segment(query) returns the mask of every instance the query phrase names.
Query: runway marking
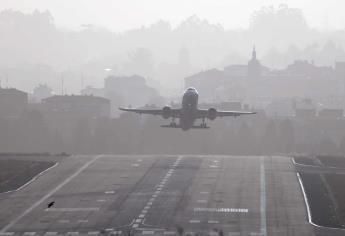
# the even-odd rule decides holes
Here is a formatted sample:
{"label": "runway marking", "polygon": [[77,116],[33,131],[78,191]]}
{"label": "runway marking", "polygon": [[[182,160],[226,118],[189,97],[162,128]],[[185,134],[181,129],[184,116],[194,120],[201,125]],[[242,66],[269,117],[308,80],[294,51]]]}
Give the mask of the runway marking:
{"label": "runway marking", "polygon": [[104,199],[98,199],[97,202],[106,202],[106,200]]}
{"label": "runway marking", "polygon": [[69,223],[71,221],[69,220],[60,220],[57,222],[62,223]]}
{"label": "runway marking", "polygon": [[209,194],[211,192],[204,191],[202,192],[199,193],[201,194]]}
{"label": "runway marking", "polygon": [[106,191],[105,194],[114,194],[116,192],[114,191]]}
{"label": "runway marking", "polygon": [[1,236],[5,236],[6,234],[6,236],[10,235],[14,235],[14,232],[0,232],[0,234]]}
{"label": "runway marking", "polygon": [[113,228],[109,228],[105,229],[105,231],[113,231],[115,229]]}
{"label": "runway marking", "polygon": [[87,220],[78,220],[79,223],[87,223],[89,221]]}
{"label": "runway marking", "polygon": [[57,232],[46,232],[45,235],[57,235],[59,233]]}
{"label": "runway marking", "polygon": [[87,233],[90,235],[97,235],[101,232],[97,231],[91,231]]}
{"label": "runway marking", "polygon": [[46,169],[39,173],[26,183],[18,188],[17,189],[4,192],[0,193],[3,194],[9,193],[13,192],[16,192],[21,190],[35,181],[41,176],[45,173],[52,169],[53,168],[54,168],[60,163],[58,162],[56,163],[52,166]]}
{"label": "runway marking", "polygon": [[35,235],[37,233],[35,232],[24,232],[23,236],[24,235],[29,235],[27,236]]}
{"label": "runway marking", "polygon": [[140,164],[132,164],[132,166],[136,167],[140,166]]}
{"label": "runway marking", "polygon": [[188,222],[193,223],[200,223],[200,220],[191,220]]}
{"label": "runway marking", "polygon": [[199,208],[194,208],[194,211],[197,212],[212,212],[229,213],[248,213],[248,209],[244,208],[205,208],[197,207]]}
{"label": "runway marking", "polygon": [[213,165],[208,166],[211,168],[218,168],[220,166]]}
{"label": "runway marking", "polygon": [[[139,218],[134,221],[137,223],[139,223],[144,225],[145,219],[145,215],[153,204],[153,203],[161,192],[162,190],[165,186],[165,184],[174,172],[175,171],[170,164],[170,168],[167,173],[163,178],[163,180],[159,183],[161,184],[156,185],[156,190],[149,200],[144,208],[141,212],[141,214],[136,218]],[[138,228],[139,226],[139,224],[134,224],[133,223],[132,228]],[[177,164],[182,157],[181,156],[175,161],[174,165]],[[153,235],[154,231],[146,231],[148,232],[152,232]]]}
{"label": "runway marking", "polygon": [[110,234],[118,235],[122,234],[122,231],[112,231],[114,232],[110,232]]}
{"label": "runway marking", "polygon": [[176,235],[176,232],[172,231],[166,231],[162,234],[167,235]]}
{"label": "runway marking", "polygon": [[77,176],[84,170],[88,167],[94,162],[102,156],[97,156],[95,157],[86,163],[80,168],[56,187],[44,196],[38,201],[30,207],[4,227],[1,229],[0,233],[7,231],[10,228],[14,225],[20,220],[49,198],[56,192],[59,190]]}
{"label": "runway marking", "polygon": [[229,232],[228,235],[231,236],[237,236],[242,234],[239,232]]}
{"label": "runway marking", "polygon": [[260,221],[261,227],[261,231],[262,235],[267,235],[267,231],[266,212],[266,188],[265,171],[264,162],[263,158],[261,158],[260,173],[260,196],[260,213],[261,223]]}
{"label": "runway marking", "polygon": [[67,235],[78,235],[80,233],[78,232],[67,232]]}
{"label": "runway marking", "polygon": [[209,201],[205,200],[197,200],[198,203],[207,203]]}
{"label": "runway marking", "polygon": [[208,220],[208,223],[211,224],[218,224],[219,222],[220,221],[212,220]]}
{"label": "runway marking", "polygon": [[155,233],[154,231],[142,231],[142,234],[149,235],[151,235]]}
{"label": "runway marking", "polygon": [[96,207],[91,207],[87,208],[49,208],[45,209],[45,211],[54,212],[70,212],[87,211],[99,211],[100,208]]}

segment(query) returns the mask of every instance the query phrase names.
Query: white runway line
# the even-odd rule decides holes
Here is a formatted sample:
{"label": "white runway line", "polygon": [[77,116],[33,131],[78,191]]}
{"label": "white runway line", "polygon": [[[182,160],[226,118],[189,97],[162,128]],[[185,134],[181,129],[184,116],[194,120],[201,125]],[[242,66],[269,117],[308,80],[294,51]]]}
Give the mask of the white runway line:
{"label": "white runway line", "polygon": [[27,236],[31,236],[36,235],[36,232],[24,232],[24,234],[22,235]]}
{"label": "white runway line", "polygon": [[265,159],[261,158],[260,173],[260,213],[261,223],[260,221],[261,227],[261,231],[262,235],[266,236],[267,235],[267,231],[266,212],[266,186],[265,171],[264,160]]}
{"label": "white runway line", "polygon": [[89,221],[87,220],[78,220],[78,223],[87,223]]}
{"label": "white runway line", "polygon": [[59,233],[57,232],[46,232],[45,235],[57,235]]}
{"label": "white runway line", "polygon": [[97,235],[101,232],[97,231],[91,231],[87,233],[90,235]]}
{"label": "white runway line", "polygon": [[114,194],[116,192],[114,191],[106,191],[105,194]]}
{"label": "white runway line", "polygon": [[202,221],[198,220],[191,220],[188,222],[193,223],[200,223]]}
{"label": "white runway line", "polygon": [[142,231],[142,234],[145,235],[151,235],[155,233],[154,231]]}
{"label": "white runway line", "polygon": [[172,231],[166,231],[162,234],[167,235],[176,235],[176,232]]}
{"label": "white runway line", "polygon": [[52,166],[39,173],[26,183],[18,188],[14,190],[11,190],[6,192],[0,193],[3,194],[13,192],[19,191],[21,190],[36,180],[41,176],[53,168],[54,168],[60,163],[58,162],[56,163]]}
{"label": "white runway line", "polygon": [[208,223],[211,224],[218,224],[219,222],[220,221],[213,220],[209,220]]}
{"label": "white runway line", "polygon": [[197,200],[197,203],[207,203],[207,200]]}
{"label": "white runway line", "polygon": [[57,222],[62,223],[69,223],[71,221],[69,220],[60,220]]}
{"label": "white runway line", "polygon": [[1,229],[0,233],[4,233],[24,217],[44,202],[49,198],[55,193],[68,183],[74,178],[87,168],[94,162],[102,156],[96,156],[86,163],[69,177],[52,190],[49,192],[38,201],[35,203],[30,207],[24,211],[24,212],[14,219],[8,224]]}
{"label": "white runway line", "polygon": [[101,209],[97,207],[90,207],[88,208],[49,208],[45,209],[45,211],[54,212],[70,212],[87,211],[98,211]]}

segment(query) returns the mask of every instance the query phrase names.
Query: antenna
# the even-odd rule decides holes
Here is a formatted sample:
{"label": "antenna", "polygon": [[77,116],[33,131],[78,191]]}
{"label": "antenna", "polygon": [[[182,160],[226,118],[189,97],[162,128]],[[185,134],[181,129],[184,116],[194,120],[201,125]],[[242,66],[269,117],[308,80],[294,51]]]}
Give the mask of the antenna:
{"label": "antenna", "polygon": [[61,73],[61,94],[63,97],[64,93],[64,82],[63,73]]}
{"label": "antenna", "polygon": [[81,87],[80,94],[82,94],[82,90],[84,89],[84,75],[82,71],[81,76]]}

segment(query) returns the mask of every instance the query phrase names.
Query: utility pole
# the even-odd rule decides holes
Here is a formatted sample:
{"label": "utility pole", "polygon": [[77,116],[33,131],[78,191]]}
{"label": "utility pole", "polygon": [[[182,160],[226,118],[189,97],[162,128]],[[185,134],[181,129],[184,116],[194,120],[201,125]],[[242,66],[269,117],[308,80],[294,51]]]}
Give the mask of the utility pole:
{"label": "utility pole", "polygon": [[64,93],[64,82],[63,73],[61,73],[61,94],[63,97]]}

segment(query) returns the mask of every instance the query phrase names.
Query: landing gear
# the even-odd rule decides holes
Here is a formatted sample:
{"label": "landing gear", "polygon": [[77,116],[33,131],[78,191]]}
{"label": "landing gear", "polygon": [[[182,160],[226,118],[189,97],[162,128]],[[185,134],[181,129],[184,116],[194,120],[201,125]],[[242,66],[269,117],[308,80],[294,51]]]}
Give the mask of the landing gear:
{"label": "landing gear", "polygon": [[171,127],[177,127],[177,125],[175,121],[175,117],[172,117],[172,120],[170,124]]}
{"label": "landing gear", "polygon": [[200,126],[202,128],[206,128],[207,126],[207,125],[205,121],[205,117],[203,117],[202,120],[202,122]]}

